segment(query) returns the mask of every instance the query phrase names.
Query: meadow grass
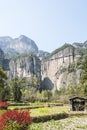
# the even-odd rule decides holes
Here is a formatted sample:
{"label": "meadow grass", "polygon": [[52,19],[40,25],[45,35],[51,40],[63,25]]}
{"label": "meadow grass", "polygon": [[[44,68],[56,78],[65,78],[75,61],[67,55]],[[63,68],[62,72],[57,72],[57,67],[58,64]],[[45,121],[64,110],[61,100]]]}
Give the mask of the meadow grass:
{"label": "meadow grass", "polygon": [[35,109],[31,109],[30,111],[31,113],[31,117],[43,116],[47,115],[51,115],[61,113],[67,113],[69,110],[69,108],[65,106],[59,106],[57,107],[47,107]]}

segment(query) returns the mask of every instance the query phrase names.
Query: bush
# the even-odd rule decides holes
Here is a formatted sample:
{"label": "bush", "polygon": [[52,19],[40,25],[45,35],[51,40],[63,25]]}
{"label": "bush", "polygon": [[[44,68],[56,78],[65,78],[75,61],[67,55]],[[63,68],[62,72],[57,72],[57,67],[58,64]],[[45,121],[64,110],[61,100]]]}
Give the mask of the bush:
{"label": "bush", "polygon": [[29,125],[31,124],[31,119],[29,111],[25,110],[27,111],[10,110],[1,115],[0,120],[0,130],[14,130],[12,129],[17,130],[27,130]]}
{"label": "bush", "polygon": [[45,122],[53,119],[56,120],[67,118],[69,115],[66,113],[57,113],[59,114],[46,115],[42,116],[34,117],[32,119],[34,123]]}
{"label": "bush", "polygon": [[8,105],[9,104],[5,101],[0,101],[0,109],[7,109]]}
{"label": "bush", "polygon": [[68,68],[68,73],[74,72],[76,70],[75,65],[74,63],[73,63],[69,65]]}

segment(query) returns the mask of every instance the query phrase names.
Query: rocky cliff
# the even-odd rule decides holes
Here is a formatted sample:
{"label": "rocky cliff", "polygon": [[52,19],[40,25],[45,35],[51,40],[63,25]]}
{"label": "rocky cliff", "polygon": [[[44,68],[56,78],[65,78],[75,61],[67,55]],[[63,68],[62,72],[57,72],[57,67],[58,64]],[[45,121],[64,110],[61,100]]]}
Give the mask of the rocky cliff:
{"label": "rocky cliff", "polygon": [[23,55],[10,59],[6,59],[5,60],[4,53],[0,48],[0,64],[3,68],[6,72],[7,71],[8,76],[11,80],[11,78],[19,77],[23,78],[24,77],[28,77],[28,78],[32,76],[35,76],[39,78],[37,79],[41,79],[41,63],[39,59],[40,58],[38,58],[34,55]]}
{"label": "rocky cliff", "polygon": [[20,56],[16,58],[10,60],[9,64],[9,68],[8,73],[9,78],[22,77],[28,77],[28,78],[35,75],[40,79],[41,77],[41,68],[40,70],[41,66],[40,61],[37,57],[33,55],[28,55],[30,56]]}
{"label": "rocky cliff", "polygon": [[0,65],[3,66],[4,58],[4,53],[0,48]]}
{"label": "rocky cliff", "polygon": [[0,66],[2,66],[2,67],[5,71],[9,70],[9,59],[5,59],[4,54],[4,53],[0,48]]}
{"label": "rocky cliff", "polygon": [[52,53],[48,58],[43,60],[41,64],[41,68],[42,82],[42,89],[50,89],[54,90],[58,89],[57,90],[61,88],[62,87],[68,87],[70,85],[79,83],[79,81],[82,71],[81,69],[76,69],[76,64],[79,58],[80,56],[81,58],[81,54],[74,46],[67,44],[65,44],[65,45],[60,48],[59,48]]}

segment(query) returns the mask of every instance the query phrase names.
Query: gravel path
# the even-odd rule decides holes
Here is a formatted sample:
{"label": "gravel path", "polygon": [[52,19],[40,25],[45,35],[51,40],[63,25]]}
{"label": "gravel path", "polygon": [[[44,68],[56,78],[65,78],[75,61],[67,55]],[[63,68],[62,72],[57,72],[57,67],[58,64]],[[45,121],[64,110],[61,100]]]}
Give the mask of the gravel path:
{"label": "gravel path", "polygon": [[[63,130],[87,130],[87,117],[72,117],[74,118],[69,118],[58,121],[62,124],[63,127]],[[61,128],[61,130],[62,130],[62,129]]]}
{"label": "gravel path", "polygon": [[87,130],[87,117],[83,116],[85,117],[75,117],[63,119],[55,121],[53,120],[43,123],[40,123],[32,124],[30,130]]}

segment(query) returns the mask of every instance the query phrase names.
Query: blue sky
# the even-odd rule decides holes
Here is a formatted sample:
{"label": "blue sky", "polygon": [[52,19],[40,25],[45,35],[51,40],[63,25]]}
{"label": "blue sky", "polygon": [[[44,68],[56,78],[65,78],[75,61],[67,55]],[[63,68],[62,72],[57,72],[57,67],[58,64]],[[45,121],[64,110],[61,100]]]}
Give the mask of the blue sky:
{"label": "blue sky", "polygon": [[12,38],[18,37],[22,34],[27,36],[35,41],[39,48],[39,49],[51,52],[52,51],[56,49],[65,43],[82,42],[86,41],[87,39],[87,0],[0,0],[0,36],[9,36],[14,37]]}

